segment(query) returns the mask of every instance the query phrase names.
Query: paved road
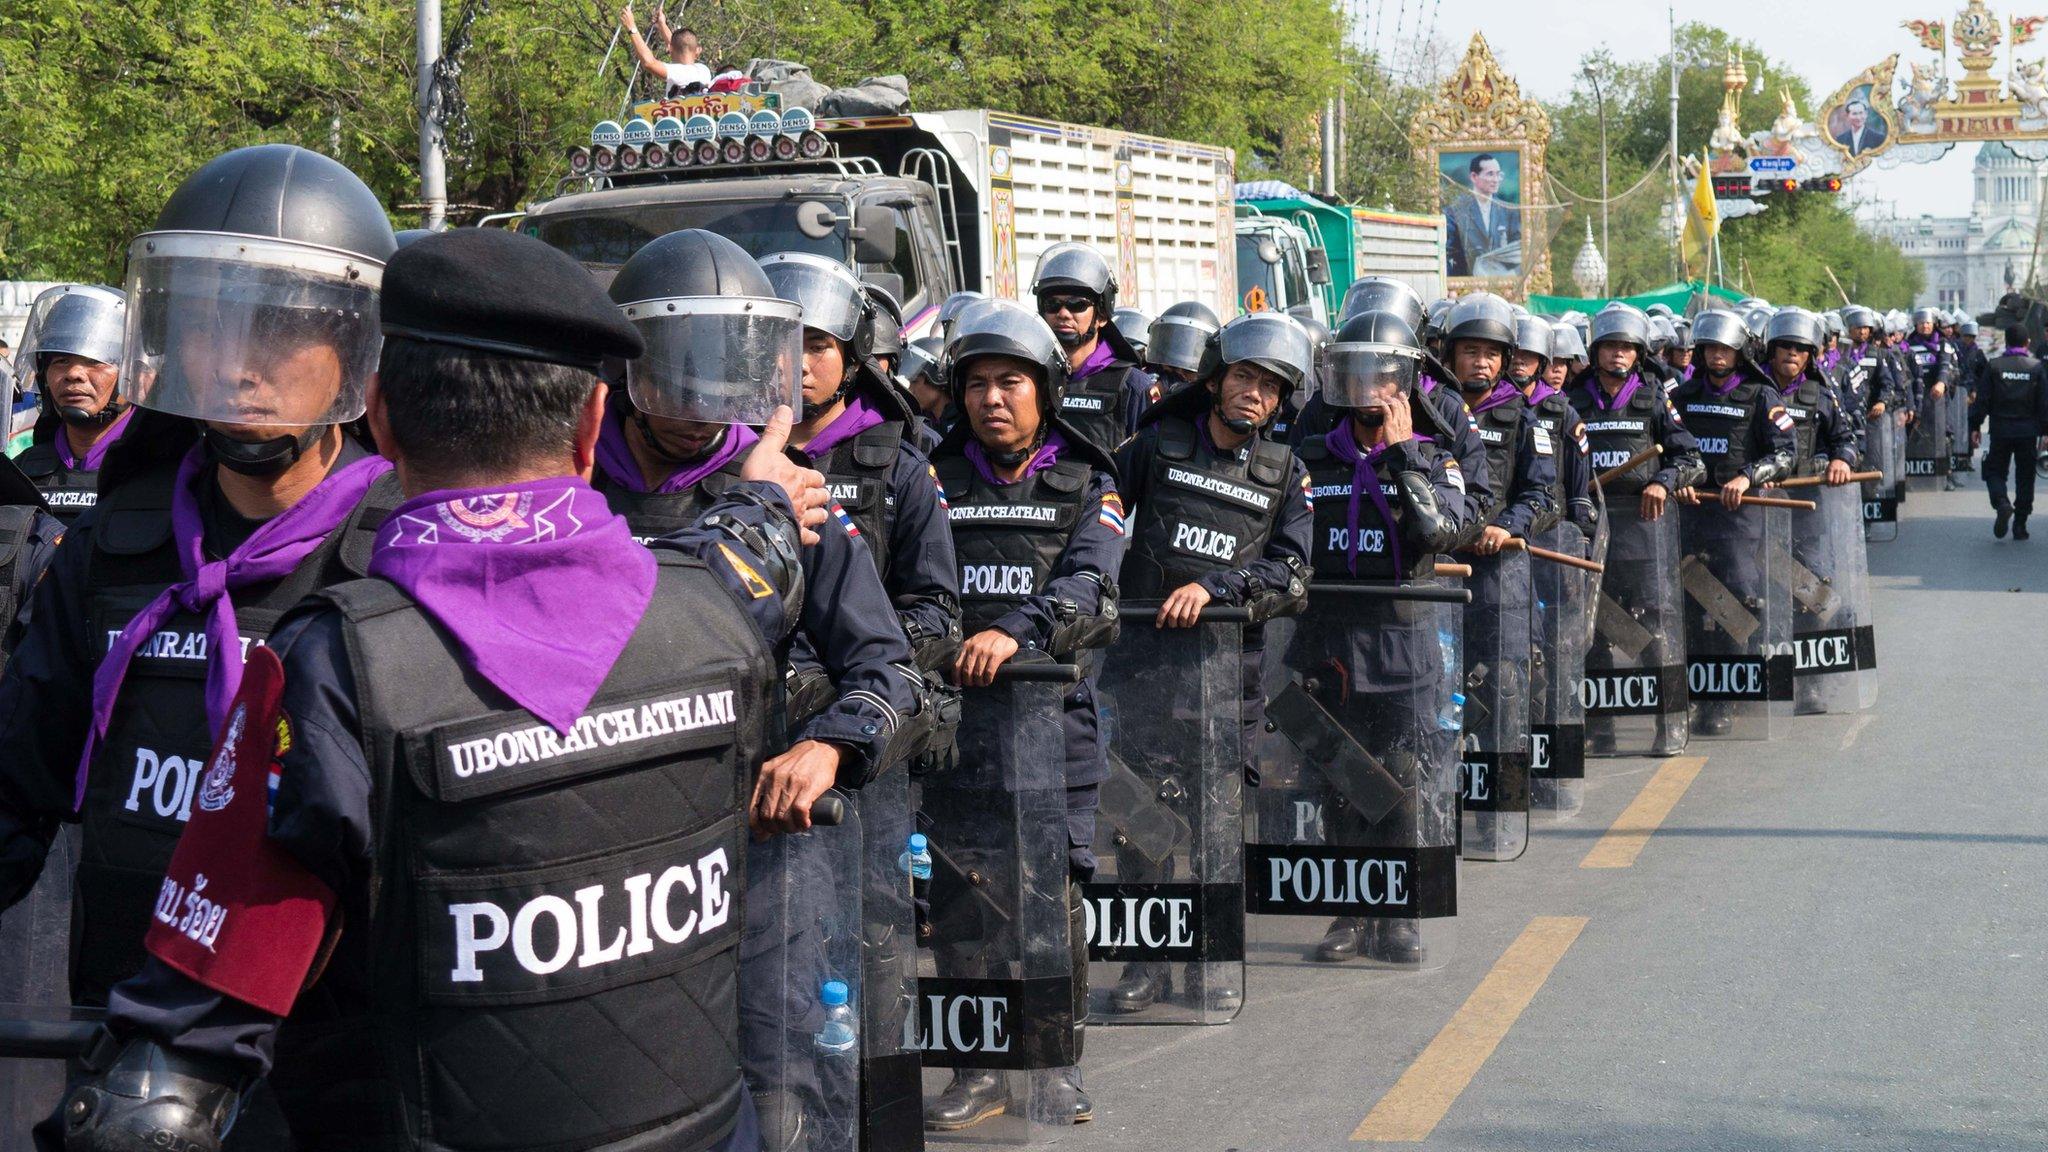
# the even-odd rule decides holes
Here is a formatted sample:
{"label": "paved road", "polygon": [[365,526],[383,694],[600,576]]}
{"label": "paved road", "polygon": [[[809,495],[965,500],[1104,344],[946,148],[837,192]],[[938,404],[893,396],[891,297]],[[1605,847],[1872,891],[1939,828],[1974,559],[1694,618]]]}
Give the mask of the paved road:
{"label": "paved road", "polygon": [[[1064,1139],[1075,1152],[1307,1152],[1358,1147],[1353,1133],[1440,1034],[1447,1033],[1393,1102],[1454,1098],[1419,1147],[1450,1150],[2048,1149],[2048,771],[2048,719],[2036,669],[2048,661],[2048,531],[2029,545],[1991,539],[1981,484],[1959,493],[1913,493],[1898,542],[1872,546],[1883,696],[1871,715],[1799,718],[1786,738],[1765,745],[1694,744],[1706,763],[1630,867],[1586,869],[1580,863],[1663,766],[1650,760],[1593,761],[1581,817],[1540,827],[1518,863],[1464,866],[1458,955],[1444,970],[1420,976],[1263,967],[1250,972],[1248,1007],[1231,1027],[1091,1030],[1086,1069],[1100,1118]],[[1485,1033],[1512,1018],[1513,1023],[1460,1093],[1455,1063],[1483,1055]],[[1683,762],[1662,775],[1660,789],[1683,783]],[[1503,1007],[1535,988],[1524,1012]],[[1544,953],[1561,955],[1543,980]]]}

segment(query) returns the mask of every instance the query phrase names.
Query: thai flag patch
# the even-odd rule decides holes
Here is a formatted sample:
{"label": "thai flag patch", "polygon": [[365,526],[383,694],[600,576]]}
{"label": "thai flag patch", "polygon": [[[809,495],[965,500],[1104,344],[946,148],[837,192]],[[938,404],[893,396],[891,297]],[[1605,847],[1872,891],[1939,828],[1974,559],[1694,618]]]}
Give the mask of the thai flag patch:
{"label": "thai flag patch", "polygon": [[927,470],[934,484],[939,505],[944,510],[950,511],[950,506],[944,486],[937,474],[934,466],[927,464]]}
{"label": "thai flag patch", "polygon": [[1794,422],[1784,407],[1776,407],[1770,410],[1769,416],[1773,423],[1782,431],[1792,431],[1794,427]]}
{"label": "thai flag patch", "polygon": [[1573,427],[1572,435],[1580,455],[1588,455],[1590,451],[1589,443],[1583,423]]}
{"label": "thai flag patch", "polygon": [[1126,535],[1126,524],[1124,511],[1119,495],[1112,492],[1103,495],[1098,521],[1104,527],[1108,528],[1120,537]]}
{"label": "thai flag patch", "polygon": [[1303,473],[1301,484],[1301,489],[1305,502],[1313,507],[1313,490],[1310,478],[1306,472]]}
{"label": "thai flag patch", "polygon": [[842,526],[849,537],[856,538],[861,536],[859,528],[840,503],[835,500],[830,505],[830,512]]}

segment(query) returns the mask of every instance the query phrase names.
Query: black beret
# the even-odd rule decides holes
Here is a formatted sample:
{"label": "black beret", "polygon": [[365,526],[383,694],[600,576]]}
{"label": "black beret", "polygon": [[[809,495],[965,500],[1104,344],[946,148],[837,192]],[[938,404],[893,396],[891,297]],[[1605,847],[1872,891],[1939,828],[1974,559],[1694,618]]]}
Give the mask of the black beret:
{"label": "black beret", "polygon": [[592,276],[570,256],[532,237],[503,229],[470,227],[427,236],[400,248],[385,266],[379,316],[386,335],[597,371],[604,358],[636,359],[644,350],[642,338]]}

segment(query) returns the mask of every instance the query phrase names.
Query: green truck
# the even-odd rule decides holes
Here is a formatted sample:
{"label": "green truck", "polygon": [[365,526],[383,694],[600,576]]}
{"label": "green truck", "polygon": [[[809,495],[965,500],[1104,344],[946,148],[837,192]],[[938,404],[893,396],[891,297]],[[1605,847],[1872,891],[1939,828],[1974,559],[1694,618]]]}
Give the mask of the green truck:
{"label": "green truck", "polygon": [[1325,323],[1338,315],[1347,287],[1364,275],[1389,275],[1409,283],[1424,300],[1435,300],[1444,292],[1444,224],[1442,216],[1399,213],[1331,202],[1278,180],[1239,183],[1235,195],[1238,231],[1239,309],[1305,307]]}

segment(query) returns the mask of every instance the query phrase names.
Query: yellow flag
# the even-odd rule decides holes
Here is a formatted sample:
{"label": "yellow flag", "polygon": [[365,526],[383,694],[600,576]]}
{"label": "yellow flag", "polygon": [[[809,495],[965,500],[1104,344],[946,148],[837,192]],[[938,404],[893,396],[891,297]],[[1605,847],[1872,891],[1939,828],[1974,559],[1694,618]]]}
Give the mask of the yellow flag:
{"label": "yellow flag", "polygon": [[1682,252],[1688,275],[1707,274],[1712,242],[1718,234],[1719,220],[1718,209],[1713,191],[1710,169],[1710,154],[1704,153],[1691,197],[1683,237]]}

